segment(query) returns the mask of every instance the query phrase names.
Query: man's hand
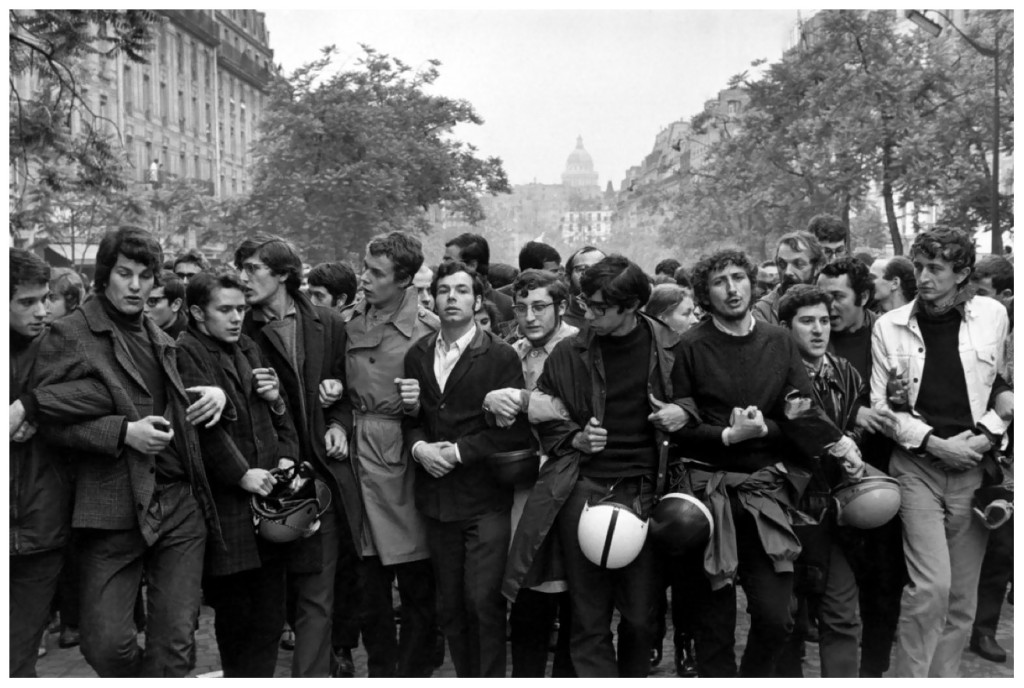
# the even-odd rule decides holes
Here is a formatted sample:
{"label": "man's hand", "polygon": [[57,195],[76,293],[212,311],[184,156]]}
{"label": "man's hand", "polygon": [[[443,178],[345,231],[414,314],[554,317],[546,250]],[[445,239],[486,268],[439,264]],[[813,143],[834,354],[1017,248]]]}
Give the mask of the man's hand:
{"label": "man's hand", "polygon": [[866,469],[861,455],[859,449],[854,441],[849,437],[845,435],[830,448],[829,453],[839,459],[844,470],[852,478],[860,478],[864,473]]}
{"label": "man's hand", "polygon": [[891,367],[888,372],[888,378],[886,387],[887,399],[890,407],[897,410],[901,410],[908,406],[909,402],[909,373],[906,371],[898,372],[896,367]]}
{"label": "man's hand", "polygon": [[1001,393],[995,398],[994,409],[1001,419],[1008,423],[1013,420],[1014,395],[1012,391],[1007,390]]}
{"label": "man's hand", "polygon": [[[982,458],[981,445],[972,431],[966,430],[958,435],[944,439],[932,436],[928,439],[927,446],[928,453],[941,460],[948,469],[958,471],[967,470],[976,466]],[[983,444],[988,445],[987,438]]]}
{"label": "man's hand", "polygon": [[275,370],[272,368],[269,367],[265,368],[254,368],[253,372],[255,384],[255,391],[258,396],[271,404],[275,404],[280,398],[280,382]]}
{"label": "man's hand", "polygon": [[858,409],[856,419],[856,425],[869,431],[876,434],[892,435],[895,431],[898,421],[896,416],[890,409],[875,409],[862,406]]}
{"label": "man's hand", "polygon": [[245,491],[263,496],[269,495],[277,480],[269,471],[257,468],[252,468],[247,471],[240,480],[238,484]]}
{"label": "man's hand", "polygon": [[648,421],[652,423],[657,429],[667,432],[675,432],[681,429],[688,421],[690,417],[686,411],[676,404],[663,402],[649,394],[649,401],[656,410],[648,416]]}
{"label": "man's hand", "polygon": [[595,418],[591,418],[585,427],[573,437],[572,446],[579,451],[589,454],[594,454],[604,450],[607,444],[607,430],[600,426],[600,422]]}
{"label": "man's hand", "polygon": [[12,441],[21,443],[30,440],[36,433],[38,429],[38,426],[27,421],[22,423],[11,438]]}
{"label": "man's hand", "polygon": [[16,432],[22,425],[25,419],[26,412],[21,400],[16,400],[10,404],[9,410],[10,422],[9,435],[12,439]]}
{"label": "man's hand", "polygon": [[492,413],[498,417],[510,421],[514,420],[515,416],[519,414],[521,410],[521,399],[522,395],[521,390],[513,388],[505,388],[503,389],[493,390],[486,395],[483,403],[484,410]]}
{"label": "man's hand", "polygon": [[340,425],[332,425],[327,430],[325,435],[326,453],[327,457],[339,460],[344,459],[348,453],[348,445],[346,432]]}
{"label": "man's hand", "polygon": [[729,443],[734,444],[751,439],[762,437],[767,434],[768,428],[764,421],[762,412],[755,406],[750,406],[745,409],[734,408],[731,414],[730,428],[728,429]]}
{"label": "man's hand", "polygon": [[440,442],[436,443],[425,443],[417,445],[414,457],[432,477],[439,478],[444,476],[454,468],[454,460],[450,461],[445,458],[443,454],[443,450],[449,449],[455,446],[448,442]]}
{"label": "man's hand", "polygon": [[169,422],[161,416],[148,416],[138,421],[128,422],[125,443],[132,448],[145,454],[157,454],[168,446],[174,435]]}
{"label": "man's hand", "polygon": [[411,379],[395,378],[394,382],[397,386],[400,394],[404,410],[408,413],[415,413],[419,407],[420,388],[418,379]]}
{"label": "man's hand", "polygon": [[341,381],[337,379],[326,379],[321,382],[319,386],[319,400],[322,407],[327,408],[340,399],[344,391],[344,387]]}
{"label": "man's hand", "polygon": [[215,386],[196,386],[185,389],[187,391],[201,394],[200,398],[189,406],[186,410],[186,420],[193,425],[197,426],[206,421],[210,421],[203,427],[212,428],[220,419],[227,402],[226,395],[223,390]]}

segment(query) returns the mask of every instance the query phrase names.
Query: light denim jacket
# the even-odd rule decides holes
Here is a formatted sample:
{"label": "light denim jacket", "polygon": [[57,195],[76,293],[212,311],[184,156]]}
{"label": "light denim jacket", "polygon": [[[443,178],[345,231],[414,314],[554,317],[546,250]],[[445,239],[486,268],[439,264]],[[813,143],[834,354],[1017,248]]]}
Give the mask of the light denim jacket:
{"label": "light denim jacket", "polygon": [[[1004,434],[1007,423],[987,407],[997,372],[1003,369],[1004,345],[1009,325],[1006,309],[1001,303],[989,297],[975,296],[964,303],[965,315],[959,330],[959,348],[973,420],[995,434]],[[916,299],[911,303],[882,315],[875,324],[872,334],[872,348],[871,403],[876,408],[888,408],[886,389],[889,368],[909,372],[909,399],[911,410],[916,406],[926,355],[926,347],[915,315],[911,315]],[[893,439],[907,449],[918,449],[932,429],[916,411],[896,412],[899,422]]]}

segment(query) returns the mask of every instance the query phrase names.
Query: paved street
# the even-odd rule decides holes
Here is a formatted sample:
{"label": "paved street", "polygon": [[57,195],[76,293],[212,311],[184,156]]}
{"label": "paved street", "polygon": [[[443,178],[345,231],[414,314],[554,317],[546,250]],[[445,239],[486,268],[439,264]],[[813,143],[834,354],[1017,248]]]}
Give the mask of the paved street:
{"label": "paved street", "polygon": [[[970,652],[965,653],[962,669],[965,676],[973,678],[1012,678],[1014,674],[1013,635],[1013,606],[1007,603],[1004,607],[997,637],[1001,645],[1008,651],[1009,657],[1005,664],[996,664],[985,660]],[[37,667],[39,676],[44,678],[63,677],[95,677],[96,675],[86,663],[77,648],[61,649],[57,648],[57,634],[48,636],[48,654],[39,660]],[[211,608],[203,607],[197,637],[199,644],[196,668],[192,675],[198,675],[219,670],[219,661],[213,629],[213,614]],[[652,673],[652,677],[674,677],[674,655],[672,643],[671,619],[664,649],[664,657],[659,667]],[[820,677],[820,668],[816,644],[808,644],[805,662],[805,676],[810,677]],[[737,657],[742,652],[747,632],[748,617],[743,612],[745,601],[741,592],[738,603],[740,627],[737,634]],[[290,677],[291,652],[280,651],[275,677]],[[357,676],[366,677],[366,655],[361,646],[354,654]],[[455,672],[450,660],[446,657],[445,664],[434,675],[441,677],[455,677]]]}

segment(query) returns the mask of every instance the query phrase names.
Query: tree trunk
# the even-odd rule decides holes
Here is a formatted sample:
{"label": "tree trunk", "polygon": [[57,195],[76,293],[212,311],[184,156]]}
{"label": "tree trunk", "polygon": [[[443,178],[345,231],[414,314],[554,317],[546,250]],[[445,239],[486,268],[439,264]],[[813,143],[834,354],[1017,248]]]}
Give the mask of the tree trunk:
{"label": "tree trunk", "polygon": [[896,217],[892,184],[892,154],[893,142],[891,138],[887,137],[883,149],[883,174],[882,193],[886,214],[886,218],[893,247],[894,255],[898,256],[903,255],[903,243]]}

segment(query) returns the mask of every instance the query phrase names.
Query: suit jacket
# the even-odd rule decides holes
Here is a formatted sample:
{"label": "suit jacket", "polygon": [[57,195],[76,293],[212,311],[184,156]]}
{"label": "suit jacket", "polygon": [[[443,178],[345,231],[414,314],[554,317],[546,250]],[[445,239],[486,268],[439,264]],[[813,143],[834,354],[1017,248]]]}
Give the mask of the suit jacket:
{"label": "suit jacket", "polygon": [[408,449],[421,440],[426,442],[449,441],[457,444],[462,462],[441,478],[434,478],[417,463],[415,498],[417,508],[427,517],[446,522],[462,520],[497,510],[510,510],[512,500],[512,488],[500,485],[494,477],[487,460],[496,453],[528,448],[532,443],[526,415],[520,414],[509,428],[497,428],[493,416],[482,411],[484,397],[492,390],[509,387],[523,389],[524,381],[520,361],[514,350],[495,335],[477,328],[471,343],[454,367],[442,392],[432,369],[438,333],[427,335],[414,344],[405,355],[405,377],[417,379],[420,384],[420,412],[415,416],[408,416],[403,422],[404,438]]}
{"label": "suit jacket", "polygon": [[[319,383],[326,379],[345,380],[344,361],[346,339],[344,319],[336,310],[315,306],[302,294],[292,294],[297,312],[298,369],[293,365],[284,343],[272,328],[266,328],[267,323],[254,320],[250,310],[243,323],[243,332],[258,344],[266,360],[276,371],[299,438],[300,458],[311,463],[331,488],[333,505],[347,517],[351,543],[359,543],[362,513],[361,496],[347,457],[340,461],[327,458],[324,438],[328,424],[335,423],[344,426],[340,399],[327,409],[322,408],[318,399]],[[301,541],[301,551],[291,563],[293,571],[319,570],[321,563],[319,534]]]}
{"label": "suit jacket", "polygon": [[[112,415],[101,409],[93,421],[81,423],[43,425],[40,431],[50,443],[69,449],[77,470],[72,525],[77,528],[128,529],[142,526],[155,488],[156,455],[140,453],[122,442],[125,421],[135,421],[152,414],[153,400],[117,328],[105,311],[100,297],[88,301],[73,313],[54,322],[48,335],[42,342],[37,363],[39,387],[52,383],[81,380],[86,388],[97,380],[107,388],[115,410]],[[177,349],[175,343],[146,317],[143,324],[153,345],[155,356],[165,375],[167,396],[166,414],[172,425],[176,446],[195,496],[204,513],[212,540],[220,540],[220,532],[213,499],[203,466],[195,428],[185,420],[185,410],[189,404],[183,383],[177,369]]]}
{"label": "suit jacket", "polygon": [[226,575],[259,567],[262,562],[261,554],[284,554],[284,549],[259,540],[253,527],[250,503],[251,494],[237,484],[250,468],[273,469],[281,457],[298,458],[298,438],[288,412],[278,415],[271,411],[270,404],[256,395],[252,368],[267,367],[258,346],[245,335],[229,349],[191,325],[179,339],[179,366],[183,381],[188,385],[216,385],[225,391],[232,414],[225,413],[213,428],[198,427],[198,431],[203,461],[209,476],[224,538],[224,547],[207,546],[205,571],[212,575]]}

